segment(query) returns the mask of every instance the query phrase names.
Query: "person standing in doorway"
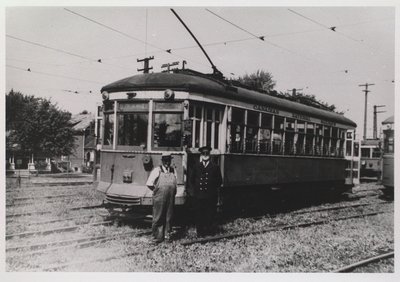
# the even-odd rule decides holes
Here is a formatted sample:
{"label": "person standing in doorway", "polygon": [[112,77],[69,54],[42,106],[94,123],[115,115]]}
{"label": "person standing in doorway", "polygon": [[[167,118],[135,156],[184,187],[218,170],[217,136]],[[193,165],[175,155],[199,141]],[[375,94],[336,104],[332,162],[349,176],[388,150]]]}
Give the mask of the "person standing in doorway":
{"label": "person standing in doorway", "polygon": [[159,243],[165,239],[169,242],[170,238],[172,227],[172,222],[176,191],[177,191],[177,175],[175,169],[171,165],[171,161],[172,157],[170,153],[163,153],[161,158],[162,164],[152,170],[146,184],[149,189],[153,191],[153,210],[152,231],[154,242]]}
{"label": "person standing in doorway", "polygon": [[211,146],[204,146],[198,149],[201,154],[200,159],[189,172],[189,194],[192,198],[194,212],[195,216],[196,232],[199,237],[210,235],[213,231],[216,209],[218,198],[218,191],[222,183],[222,178],[220,168],[217,164],[213,163],[210,158]]}

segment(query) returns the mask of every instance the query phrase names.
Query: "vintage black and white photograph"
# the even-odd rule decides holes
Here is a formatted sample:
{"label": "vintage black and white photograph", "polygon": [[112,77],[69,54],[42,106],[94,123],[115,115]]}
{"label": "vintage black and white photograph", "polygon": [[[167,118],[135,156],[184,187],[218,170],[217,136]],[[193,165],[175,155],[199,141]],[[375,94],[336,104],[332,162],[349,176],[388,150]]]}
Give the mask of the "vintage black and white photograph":
{"label": "vintage black and white photograph", "polygon": [[246,273],[395,273],[394,175],[395,121],[395,6],[383,6],[184,6],[5,6],[5,119],[5,189],[5,272],[14,272]]}

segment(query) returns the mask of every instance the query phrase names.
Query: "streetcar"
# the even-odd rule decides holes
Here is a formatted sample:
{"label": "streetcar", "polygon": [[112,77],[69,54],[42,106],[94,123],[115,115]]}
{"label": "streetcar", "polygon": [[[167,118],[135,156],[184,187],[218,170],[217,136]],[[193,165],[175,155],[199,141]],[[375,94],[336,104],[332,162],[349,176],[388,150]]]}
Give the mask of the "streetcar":
{"label": "streetcar", "polygon": [[382,122],[383,132],[383,146],[382,169],[382,184],[387,188],[385,192],[393,193],[394,185],[394,116],[391,116]]}
{"label": "streetcar", "polygon": [[360,178],[364,180],[371,180],[376,181],[380,179],[381,175],[381,160],[382,156],[381,141],[380,139],[366,139],[361,141],[361,157]]}
{"label": "streetcar", "polygon": [[207,145],[212,146],[211,157],[220,165],[223,181],[219,203],[223,205],[228,204],[230,199],[242,200],[242,196],[236,197],[237,193],[244,195],[253,194],[260,199],[260,193],[282,189],[300,190],[305,187],[316,187],[320,189],[337,189],[343,191],[350,187],[352,174],[346,175],[346,134],[350,131],[354,132],[356,124],[342,115],[337,113],[309,106],[252,90],[210,74],[204,74],[188,69],[171,72],[138,74],[107,85],[102,88],[103,106],[100,164],[100,177],[97,190],[104,194],[104,205],[111,210],[139,212],[152,208],[152,192],[145,184],[151,170],[161,163],[161,153],[166,152],[172,153],[172,165],[177,172],[178,184],[175,206],[185,206],[188,173],[199,158],[198,148]]}

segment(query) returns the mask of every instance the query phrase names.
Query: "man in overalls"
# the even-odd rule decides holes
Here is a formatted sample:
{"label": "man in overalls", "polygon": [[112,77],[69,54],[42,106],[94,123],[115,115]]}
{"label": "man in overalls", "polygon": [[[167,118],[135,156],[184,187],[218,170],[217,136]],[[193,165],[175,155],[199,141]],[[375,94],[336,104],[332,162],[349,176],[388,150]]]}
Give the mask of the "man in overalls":
{"label": "man in overalls", "polygon": [[175,197],[177,189],[177,177],[175,169],[171,165],[171,153],[163,153],[161,159],[162,165],[154,168],[150,174],[146,184],[153,192],[153,212],[152,231],[155,244],[156,243],[160,243],[165,239],[170,241],[170,233],[172,229],[171,221],[172,221]]}

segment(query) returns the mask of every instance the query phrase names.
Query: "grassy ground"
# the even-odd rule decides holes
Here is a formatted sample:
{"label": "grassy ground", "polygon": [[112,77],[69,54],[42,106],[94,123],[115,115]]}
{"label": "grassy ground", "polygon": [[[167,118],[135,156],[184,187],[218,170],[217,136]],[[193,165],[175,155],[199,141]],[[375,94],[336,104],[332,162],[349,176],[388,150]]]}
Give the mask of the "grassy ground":
{"label": "grassy ground", "polygon": [[[223,232],[256,230],[272,226],[319,220],[372,211],[386,211],[387,213],[364,218],[330,222],[322,225],[283,231],[278,231],[226,240],[200,245],[182,246],[179,240],[154,246],[150,236],[129,236],[99,244],[85,249],[79,249],[71,247],[56,251],[32,255],[23,250],[8,252],[6,257],[7,271],[25,271],[40,270],[52,265],[63,263],[72,263],[61,271],[125,271],[148,272],[329,272],[344,266],[394,248],[393,213],[393,203],[381,205],[382,200],[374,196],[351,202],[335,203],[336,206],[360,203],[375,203],[374,205],[335,211],[325,211],[297,214],[293,212],[274,215],[267,215],[257,220],[249,218],[236,218],[221,222]],[[69,211],[68,207],[98,204],[102,200],[94,189],[85,189],[79,193],[90,197],[85,199],[77,197],[57,200],[57,202],[44,204],[40,202],[22,207],[7,208],[7,213],[22,212],[38,210],[51,210],[53,214],[18,218],[7,225],[7,233],[34,231],[83,223],[91,223],[102,219],[93,210]],[[73,232],[8,240],[5,247],[18,246],[93,236],[122,234],[126,232],[141,232],[150,225],[121,225],[116,222],[110,226],[93,226],[85,225]],[[72,217],[79,215],[96,215],[91,219],[79,219],[68,222],[33,226],[24,223],[48,219]],[[394,260],[387,260],[356,270],[362,272],[393,272]],[[183,239],[195,238],[194,228],[190,227],[185,231]],[[91,260],[120,255],[126,256],[102,262],[90,262]],[[370,189],[378,186],[369,183],[357,189]],[[331,204],[322,204],[317,208],[333,206]],[[303,210],[316,210],[315,206]]]}

